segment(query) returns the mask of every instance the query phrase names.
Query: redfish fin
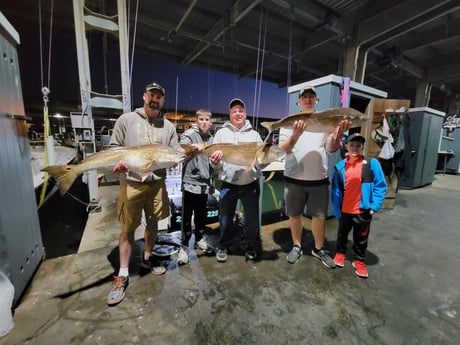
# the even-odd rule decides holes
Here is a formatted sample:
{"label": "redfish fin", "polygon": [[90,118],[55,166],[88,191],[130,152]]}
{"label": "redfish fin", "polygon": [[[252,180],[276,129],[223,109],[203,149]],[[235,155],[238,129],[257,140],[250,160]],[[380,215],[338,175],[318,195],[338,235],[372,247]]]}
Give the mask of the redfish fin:
{"label": "redfish fin", "polygon": [[80,173],[75,167],[75,165],[51,165],[53,166],[48,166],[42,169],[42,170],[55,177],[59,186],[60,194],[63,195],[68,191]]}
{"label": "redfish fin", "polygon": [[248,173],[254,169],[257,162],[257,158],[256,156],[249,166],[248,165],[244,171],[244,173]]}
{"label": "redfish fin", "polygon": [[333,140],[336,140],[339,134],[339,127],[337,126],[332,133],[332,136]]}
{"label": "redfish fin", "polygon": [[130,170],[128,173],[128,175],[135,178],[140,180],[141,182],[145,182],[146,180],[152,176],[152,172],[150,171],[145,172],[141,171],[134,170]]}
{"label": "redfish fin", "polygon": [[264,121],[266,122],[262,122],[260,123],[261,125],[262,126],[268,130],[270,134],[272,131],[272,122]]}
{"label": "redfish fin", "polygon": [[200,154],[200,152],[197,148],[192,145],[188,144],[180,144],[180,145],[184,150],[185,155],[187,160],[190,160],[194,158],[198,155]]}
{"label": "redfish fin", "polygon": [[148,161],[139,167],[139,169],[140,171],[147,170],[153,165],[154,165],[156,161],[154,160],[150,160]]}

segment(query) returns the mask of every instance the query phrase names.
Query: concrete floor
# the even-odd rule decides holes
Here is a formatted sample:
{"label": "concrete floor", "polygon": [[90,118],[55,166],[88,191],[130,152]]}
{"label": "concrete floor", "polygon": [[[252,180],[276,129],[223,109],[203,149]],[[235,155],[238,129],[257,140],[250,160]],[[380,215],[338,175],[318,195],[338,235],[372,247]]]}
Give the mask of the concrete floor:
{"label": "concrete floor", "polygon": [[[164,276],[156,277],[138,270],[139,253],[133,258],[131,282],[124,301],[115,307],[107,307],[106,299],[117,263],[117,247],[118,227],[114,214],[114,186],[102,187],[102,212],[91,214],[78,254],[47,260],[41,264],[27,292],[14,312],[15,329],[1,340],[0,344],[92,344],[96,345],[121,344],[258,344],[409,344],[458,344],[460,337],[460,271],[458,267],[458,247],[460,240],[460,177],[453,175],[436,175],[432,185],[412,190],[398,190],[394,209],[381,211],[373,219],[368,256],[369,279],[365,280],[356,276],[349,260],[343,269],[328,269],[310,255],[312,241],[309,220],[305,218],[304,255],[296,265],[288,264],[285,257],[290,247],[290,238],[287,221],[263,226],[264,259],[259,262],[246,262],[242,255],[231,255],[225,264],[217,263],[214,256],[193,256],[190,265],[178,267],[174,259],[167,262],[168,270]],[[330,250],[334,252],[337,221],[329,219],[327,231]],[[135,243],[142,249],[142,240]]]}

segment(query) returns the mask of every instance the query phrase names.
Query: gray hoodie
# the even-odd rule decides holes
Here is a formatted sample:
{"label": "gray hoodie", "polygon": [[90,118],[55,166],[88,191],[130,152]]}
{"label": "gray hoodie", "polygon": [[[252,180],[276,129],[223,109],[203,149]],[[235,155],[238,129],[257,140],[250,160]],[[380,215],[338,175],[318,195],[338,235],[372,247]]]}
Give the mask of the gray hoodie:
{"label": "gray hoodie", "polygon": [[[175,126],[161,115],[155,119],[149,119],[145,113],[143,108],[137,108],[135,111],[123,114],[118,118],[114,126],[113,133],[110,140],[110,145],[119,146],[131,146],[149,144],[160,144],[171,147],[177,150],[181,150],[181,147],[179,146]],[[145,180],[146,183],[152,182],[152,180],[164,179],[166,176],[166,169],[159,169],[152,174],[152,178]],[[120,183],[125,184],[126,179],[130,181],[141,182],[139,178],[125,174],[120,174]]]}
{"label": "gray hoodie", "polygon": [[[261,171],[257,166],[248,171],[246,166],[241,166],[228,163],[222,161],[216,165],[212,165],[215,170],[218,174],[221,181],[237,185],[246,185],[251,183],[258,179],[261,175]],[[240,129],[236,128],[230,121],[225,122],[222,128],[216,132],[213,142],[214,144],[223,143],[232,143],[234,144],[250,142],[257,142],[261,144],[262,140],[258,132],[252,129],[252,126],[247,119],[244,126]]]}
{"label": "gray hoodie", "polygon": [[[205,155],[199,155],[186,163],[183,170],[183,178],[182,178],[184,190],[197,194],[203,194],[208,193],[211,180],[211,169],[209,163],[209,158]],[[196,144],[196,143],[208,145],[212,143],[212,137],[209,132],[202,134],[196,124],[194,124],[180,136],[180,144]],[[195,186],[199,186],[201,188],[195,188]]]}

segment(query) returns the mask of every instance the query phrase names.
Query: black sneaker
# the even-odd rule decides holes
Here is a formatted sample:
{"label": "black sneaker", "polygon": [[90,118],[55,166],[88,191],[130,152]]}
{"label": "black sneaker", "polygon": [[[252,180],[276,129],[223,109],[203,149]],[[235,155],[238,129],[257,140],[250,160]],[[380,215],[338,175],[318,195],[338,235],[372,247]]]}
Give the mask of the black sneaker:
{"label": "black sneaker", "polygon": [[318,251],[315,247],[311,252],[312,256],[313,256],[319,259],[320,259],[323,264],[324,265],[329,268],[334,268],[337,266],[336,265],[333,259],[328,255],[328,251],[327,251],[323,248],[319,250]]}
{"label": "black sneaker", "polygon": [[248,247],[245,251],[245,254],[246,260],[250,260],[257,261],[260,259],[260,253],[259,253],[254,249],[252,247]]}
{"label": "black sneaker", "polygon": [[157,259],[156,261],[152,256],[147,260],[145,260],[142,256],[141,267],[145,268],[150,270],[153,275],[157,276],[162,275],[166,272],[166,268],[158,263]]}

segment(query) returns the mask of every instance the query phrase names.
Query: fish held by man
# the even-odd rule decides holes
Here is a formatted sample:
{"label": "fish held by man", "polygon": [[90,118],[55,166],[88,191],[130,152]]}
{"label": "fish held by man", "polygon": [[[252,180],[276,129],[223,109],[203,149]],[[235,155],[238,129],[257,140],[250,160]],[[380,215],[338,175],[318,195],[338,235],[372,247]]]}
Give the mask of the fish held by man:
{"label": "fish held by man", "polygon": [[158,144],[143,145],[124,147],[113,147],[98,152],[86,158],[77,164],[67,165],[55,165],[46,167],[42,170],[55,177],[59,185],[61,196],[66,193],[79,175],[90,170],[105,169],[112,169],[119,161],[124,161],[128,167],[128,173],[143,178],[149,176],[154,170],[169,168],[185,160],[185,156],[183,152],[178,151],[170,147]]}
{"label": "fish held by man", "polygon": [[286,128],[291,129],[296,121],[301,120],[306,123],[305,131],[320,133],[328,133],[333,132],[340,122],[345,120],[352,122],[352,128],[356,127],[360,127],[368,121],[369,117],[366,115],[352,108],[334,108],[316,112],[303,112],[287,116],[277,121],[269,122],[263,122],[260,124],[270,132],[279,128]]}
{"label": "fish held by man", "polygon": [[255,165],[267,165],[272,162],[281,160],[286,153],[276,145],[267,144],[265,143],[250,142],[248,143],[238,143],[240,144],[225,143],[213,144],[206,146],[201,152],[191,145],[182,144],[181,147],[185,149],[186,152],[193,152],[192,155],[205,154],[209,156],[218,151],[222,151],[223,155],[222,160],[225,162],[237,165],[250,167],[251,168]]}

